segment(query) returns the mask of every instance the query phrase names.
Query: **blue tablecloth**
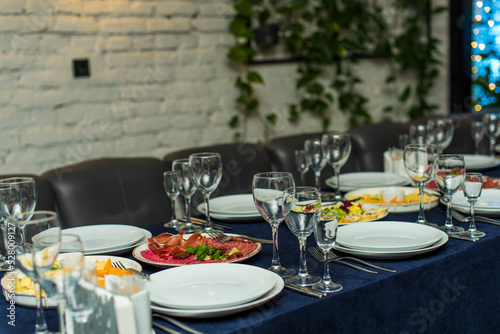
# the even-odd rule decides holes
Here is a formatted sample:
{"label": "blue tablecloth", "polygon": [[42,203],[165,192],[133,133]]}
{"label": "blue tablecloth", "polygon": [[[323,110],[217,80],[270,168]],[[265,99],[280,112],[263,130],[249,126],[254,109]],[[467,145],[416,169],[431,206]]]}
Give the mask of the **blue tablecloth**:
{"label": "blue tablecloth", "polygon": [[[269,302],[257,308],[229,316],[210,319],[181,319],[185,322],[206,333],[321,333],[497,333],[500,326],[500,293],[498,286],[500,279],[500,227],[478,222],[477,226],[479,230],[486,232],[486,236],[475,243],[451,239],[442,247],[432,252],[407,259],[391,260],[369,260],[374,263],[397,270],[397,274],[381,271],[377,274],[366,273],[335,263],[331,264],[332,279],[343,285],[343,290],[322,299],[317,299],[286,290]],[[15,327],[8,325],[7,303],[3,298],[0,302],[0,333],[31,333],[34,328],[34,310],[18,306],[15,310]],[[282,224],[279,229],[279,241],[281,261],[284,266],[298,269],[299,249],[297,238]],[[270,239],[270,225],[262,221],[253,223],[234,223],[232,232]],[[261,252],[245,263],[265,268],[271,264],[272,245],[263,245]],[[426,213],[429,220],[440,225],[444,224],[445,210],[441,205]],[[308,267],[311,274],[322,275],[324,265],[314,260],[308,253]],[[416,213],[388,215],[384,220],[411,221],[416,220]],[[57,313],[51,310],[46,312],[50,327],[57,330]],[[148,228],[155,235],[165,231],[161,223]],[[151,273],[160,270],[143,263],[144,271]],[[496,169],[487,174],[499,176],[500,170]],[[308,238],[308,245],[314,245],[314,236]],[[163,322],[165,326],[179,329]],[[468,227],[464,224],[456,222],[459,226]]]}

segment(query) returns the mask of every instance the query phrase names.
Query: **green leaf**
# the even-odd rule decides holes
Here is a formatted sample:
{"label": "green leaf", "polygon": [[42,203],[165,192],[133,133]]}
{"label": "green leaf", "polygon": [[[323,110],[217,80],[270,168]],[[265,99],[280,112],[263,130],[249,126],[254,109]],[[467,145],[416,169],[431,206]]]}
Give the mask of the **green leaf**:
{"label": "green leaf", "polygon": [[255,36],[254,32],[248,27],[248,21],[240,18],[235,18],[230,24],[230,29],[232,33],[235,37],[241,37],[251,39],[253,39]]}
{"label": "green leaf", "polygon": [[253,13],[253,9],[251,3],[247,0],[242,0],[234,6],[234,8],[236,11],[236,13],[242,16],[247,17],[252,17]]}
{"label": "green leaf", "polygon": [[276,114],[275,113],[271,113],[266,115],[266,119],[272,126],[276,126],[277,125],[277,121],[278,119]]}
{"label": "green leaf", "polygon": [[405,102],[407,101],[409,97],[411,92],[411,88],[410,85],[407,85],[405,89],[401,94],[399,97],[399,101],[401,102]]}
{"label": "green leaf", "polygon": [[250,112],[255,110],[257,109],[259,105],[259,101],[256,99],[252,99],[247,103],[246,110],[246,111]]}
{"label": "green leaf", "polygon": [[237,116],[233,116],[229,122],[230,123],[228,123],[231,128],[236,128],[239,124],[239,117]]}
{"label": "green leaf", "polygon": [[247,78],[248,82],[262,84],[264,84],[264,81],[258,72],[254,71],[250,71],[249,73],[248,71]]}

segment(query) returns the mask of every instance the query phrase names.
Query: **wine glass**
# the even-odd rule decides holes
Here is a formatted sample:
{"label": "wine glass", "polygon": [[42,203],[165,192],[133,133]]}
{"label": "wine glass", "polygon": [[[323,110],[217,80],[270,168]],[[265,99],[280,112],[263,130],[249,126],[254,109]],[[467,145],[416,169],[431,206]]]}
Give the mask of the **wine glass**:
{"label": "wine glass", "polygon": [[447,118],[441,118],[437,119],[432,119],[428,120],[427,125],[427,129],[428,143],[436,145],[437,150],[438,154],[442,154],[445,149],[449,146],[453,138],[454,126],[452,120]]}
{"label": "wine glass", "polygon": [[417,124],[419,125],[411,125],[409,129],[409,136],[410,144],[426,144],[428,139],[426,126],[421,124]]}
{"label": "wine glass", "polygon": [[[41,297],[41,288],[37,273],[34,268],[33,259],[34,245],[37,239],[52,240],[59,240],[61,233],[61,226],[56,213],[51,211],[34,211],[18,213],[14,214],[6,218],[6,223],[5,230],[13,231],[14,239],[15,257],[16,267],[20,269],[24,274],[31,278],[34,283],[36,302],[36,314],[35,333],[49,333],[46,324]],[[52,260],[55,260],[55,256],[48,256],[46,262],[49,266]],[[53,247],[49,249],[54,251]]]}
{"label": "wine glass", "polygon": [[331,132],[323,135],[321,143],[322,147],[323,154],[326,161],[333,167],[336,178],[335,192],[334,199],[338,201],[342,199],[339,188],[340,187],[340,183],[339,179],[341,167],[346,163],[349,157],[351,150],[351,140],[349,135],[344,133],[338,132]]}
{"label": "wine glass", "polygon": [[489,113],[482,116],[482,121],[484,125],[485,133],[489,138],[490,140],[490,155],[494,157],[495,153],[496,138],[500,133],[500,114],[496,113]]}
{"label": "wine glass", "polygon": [[292,174],[287,172],[265,172],[254,175],[252,183],[252,191],[255,204],[262,217],[271,225],[273,242],[273,254],[271,267],[267,269],[273,272],[284,278],[292,276],[295,272],[293,269],[288,269],[281,266],[278,249],[278,225],[284,220],[283,209],[283,194],[285,189],[295,186]]}
{"label": "wine glass", "polygon": [[313,171],[315,176],[315,186],[319,189],[321,189],[320,178],[322,169],[326,166],[327,161],[325,159],[322,148],[321,141],[318,137],[315,139],[310,139],[305,141],[304,146],[304,150],[306,159],[309,163],[309,165]]}
{"label": "wine glass", "polygon": [[436,225],[428,222],[425,217],[423,204],[424,188],[427,183],[431,181],[434,175],[434,166],[436,154],[436,147],[432,144],[410,144],[405,147],[404,154],[404,165],[408,175],[415,183],[419,189],[419,214],[416,223],[434,226]]}
{"label": "wine glass", "polygon": [[285,190],[283,198],[285,221],[291,232],[298,238],[300,247],[300,260],[299,271],[297,275],[287,278],[287,283],[297,284],[303,286],[308,286],[313,285],[321,281],[321,277],[310,275],[307,270],[306,251],[306,243],[307,237],[314,231],[314,226],[320,218],[321,212],[321,195],[318,189],[313,187],[293,187]]}
{"label": "wine glass", "polygon": [[304,150],[296,150],[294,151],[295,157],[295,165],[300,175],[301,183],[303,185],[305,185],[305,176],[309,168],[310,163],[308,155],[307,157]]}
{"label": "wine glass", "polygon": [[445,226],[439,226],[438,228],[449,234],[456,234],[464,232],[462,228],[454,226],[452,221],[451,208],[452,195],[457,192],[464,183],[465,171],[465,162],[462,155],[440,155],[436,158],[435,167],[435,180],[438,187],[447,199],[447,212]]}
{"label": "wine glass", "polygon": [[209,203],[210,195],[219,185],[222,175],[222,161],[220,153],[207,152],[194,154],[189,156],[189,163],[191,176],[198,189],[204,196],[206,211],[205,231],[211,231],[212,227],[210,219]]}
{"label": "wine glass", "polygon": [[324,255],[324,274],[321,282],[317,283],[313,286],[314,289],[329,293],[337,292],[342,290],[342,286],[332,281],[330,275],[328,254],[335,244],[337,235],[338,223],[337,213],[330,211],[322,211],[320,219],[314,224],[314,236],[319,248],[321,249]]}
{"label": "wine glass", "polygon": [[482,173],[465,173],[465,180],[463,186],[463,192],[467,200],[470,204],[470,209],[471,219],[468,230],[463,233],[475,238],[486,236],[484,232],[478,231],[475,225],[475,205],[481,195],[482,190],[483,186]]}
{"label": "wine glass", "polygon": [[186,223],[178,227],[178,231],[191,232],[196,232],[200,231],[203,227],[193,225],[191,218],[191,197],[195,193],[197,189],[190,174],[189,159],[178,159],[173,161],[172,166],[172,170],[178,172],[180,180],[180,194],[183,195],[185,201]]}
{"label": "wine glass", "polygon": [[172,212],[171,221],[164,224],[165,227],[177,228],[178,224],[178,221],[176,217],[175,206],[175,202],[180,192],[180,182],[181,182],[179,174],[177,171],[166,171],[163,175],[164,188],[167,194],[171,201]]}
{"label": "wine glass", "polygon": [[480,143],[484,136],[484,125],[481,121],[475,121],[471,123],[471,132],[474,142],[475,151],[474,149],[475,154],[479,154],[479,147]]}

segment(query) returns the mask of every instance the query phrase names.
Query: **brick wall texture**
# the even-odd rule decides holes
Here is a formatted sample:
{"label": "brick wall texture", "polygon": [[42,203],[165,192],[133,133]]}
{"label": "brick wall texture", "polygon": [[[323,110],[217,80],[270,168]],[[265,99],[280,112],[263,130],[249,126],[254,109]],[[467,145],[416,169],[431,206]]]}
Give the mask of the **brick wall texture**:
{"label": "brick wall texture", "polygon": [[[127,156],[154,156],[160,158],[169,152],[184,148],[233,141],[233,132],[227,124],[235,112],[237,91],[232,87],[239,70],[229,63],[226,57],[227,50],[234,42],[227,28],[233,14],[230,0],[1,0],[0,6],[0,173],[41,173],[49,169],[98,157]],[[255,66],[263,75],[267,85],[258,90],[264,114],[272,111],[278,114],[279,122],[275,129],[267,130],[259,119],[249,120],[243,131],[248,141],[256,142],[263,139],[264,134],[275,136],[303,132],[320,131],[320,120],[304,118],[298,125],[290,125],[286,120],[287,105],[295,100],[295,64]],[[388,65],[375,60],[367,60],[357,65],[364,81],[362,88],[371,99],[369,109],[373,112],[375,120],[384,117],[380,111],[392,97],[387,91],[384,82]],[[442,52],[445,65],[436,87],[447,87],[447,18],[441,15],[432,32],[443,40]],[[74,59],[89,59],[90,78],[74,78],[72,64]],[[447,89],[436,89],[431,98],[442,106],[443,113],[447,111]],[[346,117],[333,109],[332,129],[346,130]],[[394,114],[397,119],[405,116]]]}

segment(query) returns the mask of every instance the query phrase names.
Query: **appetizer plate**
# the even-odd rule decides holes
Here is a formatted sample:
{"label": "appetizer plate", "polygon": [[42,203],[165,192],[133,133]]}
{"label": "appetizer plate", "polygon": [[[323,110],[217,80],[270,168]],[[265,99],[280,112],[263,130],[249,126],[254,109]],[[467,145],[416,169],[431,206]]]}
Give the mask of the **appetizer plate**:
{"label": "appetizer plate", "polygon": [[[175,267],[186,266],[191,266],[194,264],[187,264],[167,263],[151,260],[146,258],[142,256],[141,252],[148,249],[148,243],[146,242],[134,248],[132,252],[133,257],[140,261],[151,265],[156,267],[163,268]],[[262,247],[261,243],[255,242],[256,248],[252,252],[245,256],[231,260],[227,260],[222,263],[229,263],[240,262],[252,257],[258,253]],[[235,234],[225,233],[226,235],[235,236],[240,236],[242,235]],[[210,262],[206,264],[211,264]],[[188,236],[190,235],[185,235]]]}
{"label": "appetizer plate", "polygon": [[[354,173],[348,173],[339,175],[340,186],[339,188],[341,192],[347,192],[362,188],[371,187],[396,186],[402,186],[410,184],[410,180],[397,174],[381,172],[358,172]],[[333,189],[336,185],[336,177],[330,177],[324,182]]]}
{"label": "appetizer plate", "polygon": [[[377,187],[373,188],[368,188],[360,189],[346,193],[344,197],[347,199],[352,199],[359,198],[366,194],[373,195],[380,194],[381,191],[388,188],[393,188],[398,189],[403,191],[405,195],[412,194],[419,188],[411,187]],[[371,203],[367,204],[363,204],[365,208],[384,206],[389,206],[388,213],[400,213],[419,212],[419,202],[413,202],[415,203],[403,204],[373,204]],[[435,196],[434,200],[423,202],[424,210],[429,210],[435,208],[439,203],[439,197],[441,196],[439,192],[432,190],[424,190],[428,195]]]}
{"label": "appetizer plate", "polygon": [[[500,216],[500,189],[483,189],[480,197],[478,201],[475,206],[475,214],[495,217]],[[466,200],[462,190],[453,195],[452,200],[452,208],[456,210],[466,214],[470,214],[470,203]],[[442,200],[442,204],[446,204],[444,200]]]}
{"label": "appetizer plate", "polygon": [[284,282],[282,278],[273,273],[275,281],[274,287],[267,293],[261,297],[249,302],[234,306],[209,309],[179,309],[163,307],[152,303],[150,308],[155,312],[167,315],[179,317],[194,318],[212,318],[226,316],[234,314],[254,308],[263,304],[280,294],[284,287]]}
{"label": "appetizer plate", "polygon": [[500,161],[494,157],[486,155],[463,154],[467,171],[473,170],[478,171],[493,168],[500,165]]}
{"label": "appetizer plate", "polygon": [[359,223],[354,225],[342,227],[338,230],[337,243],[342,246],[357,250],[378,251],[404,251],[424,248],[437,242],[442,236],[439,230],[429,226],[405,222],[398,222],[382,221],[375,224],[367,224]]}
{"label": "appetizer plate", "polygon": [[144,230],[135,226],[125,225],[90,225],[65,229],[64,229],[62,234],[74,234],[79,236],[82,240],[84,249],[86,254],[105,251],[112,249],[134,245],[144,237]]}
{"label": "appetizer plate", "polygon": [[[500,178],[494,178],[484,175],[482,176],[483,180],[483,189],[496,189],[500,188]],[[425,188],[435,190],[439,190],[435,182],[435,180],[433,180],[427,184]]]}
{"label": "appetizer plate", "polygon": [[142,272],[142,268],[141,264],[136,261],[123,257],[114,256],[100,255],[88,255],[90,256],[85,256],[85,261],[91,262],[102,261],[106,261],[110,258],[112,262],[120,262],[127,268],[131,268]]}
{"label": "appetizer plate", "polygon": [[152,302],[164,307],[195,310],[227,307],[239,305],[258,299],[270,291],[277,284],[273,273],[263,268],[243,264],[221,263],[210,263],[212,264],[186,266],[161,271],[152,275],[146,283],[146,288],[149,290]]}

